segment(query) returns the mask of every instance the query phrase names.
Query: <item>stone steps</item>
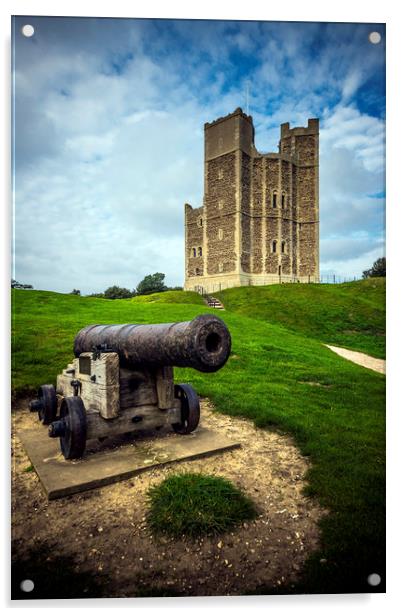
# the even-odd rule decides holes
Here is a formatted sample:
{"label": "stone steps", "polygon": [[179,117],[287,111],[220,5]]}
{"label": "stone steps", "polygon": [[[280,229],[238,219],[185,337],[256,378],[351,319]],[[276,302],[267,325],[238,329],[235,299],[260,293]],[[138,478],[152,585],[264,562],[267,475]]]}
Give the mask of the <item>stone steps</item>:
{"label": "stone steps", "polygon": [[219,310],[224,310],[224,306],[220,300],[214,297],[210,296],[205,296],[204,299],[208,306]]}

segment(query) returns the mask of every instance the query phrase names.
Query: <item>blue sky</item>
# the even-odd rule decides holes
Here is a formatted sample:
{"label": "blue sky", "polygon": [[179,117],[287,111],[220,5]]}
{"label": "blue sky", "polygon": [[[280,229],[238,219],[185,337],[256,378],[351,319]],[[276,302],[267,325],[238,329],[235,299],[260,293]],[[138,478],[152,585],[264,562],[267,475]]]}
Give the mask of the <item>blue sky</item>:
{"label": "blue sky", "polygon": [[[380,24],[363,24],[67,18],[15,17],[13,37],[14,61],[14,218],[15,278],[34,287],[65,292],[78,288],[84,293],[102,291],[113,283],[133,289],[148,272],[163,271],[169,285],[181,285],[184,278],[183,204],[202,205],[203,176],[203,124],[246,104],[247,83],[249,90],[249,107],[256,129],[256,147],[262,152],[277,151],[280,123],[303,126],[310,117],[320,117],[320,273],[349,277],[358,276],[385,252],[385,28]],[[21,27],[28,22],[36,28],[32,38],[23,37]],[[367,37],[374,31],[381,33],[382,41],[374,46]]]}

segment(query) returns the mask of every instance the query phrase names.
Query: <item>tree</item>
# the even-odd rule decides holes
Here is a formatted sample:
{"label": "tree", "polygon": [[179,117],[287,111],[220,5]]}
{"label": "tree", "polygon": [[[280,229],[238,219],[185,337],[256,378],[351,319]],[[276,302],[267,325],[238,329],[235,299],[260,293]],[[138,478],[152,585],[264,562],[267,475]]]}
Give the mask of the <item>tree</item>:
{"label": "tree", "polygon": [[137,285],[136,291],[138,295],[144,295],[149,294],[166,291],[167,289],[164,283],[165,274],[161,273],[156,273],[154,274],[145,276],[143,280]]}
{"label": "tree", "polygon": [[371,269],[364,271],[363,272],[363,278],[376,277],[385,277],[386,275],[386,259],[387,258],[384,257],[377,259],[374,263]]}
{"label": "tree", "polygon": [[105,299],[122,299],[129,298],[133,296],[133,292],[126,288],[122,288],[115,285],[114,285],[105,290],[104,295]]}
{"label": "tree", "polygon": [[76,295],[80,296],[81,294],[80,290],[76,289],[72,289],[74,290],[69,294]]}
{"label": "tree", "polygon": [[33,286],[29,284],[23,284],[13,279],[11,281],[11,288],[22,289],[33,289]]}

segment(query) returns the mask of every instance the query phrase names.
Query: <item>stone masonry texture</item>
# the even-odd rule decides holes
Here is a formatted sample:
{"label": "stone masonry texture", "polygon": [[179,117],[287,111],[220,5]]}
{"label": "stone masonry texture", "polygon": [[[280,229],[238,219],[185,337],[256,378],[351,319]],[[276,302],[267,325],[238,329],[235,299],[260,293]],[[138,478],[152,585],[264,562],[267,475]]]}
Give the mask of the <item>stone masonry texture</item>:
{"label": "stone masonry texture", "polygon": [[309,119],[307,127],[290,128],[288,123],[282,124],[278,153],[259,153],[254,144],[254,128],[252,118],[238,107],[234,112],[205,125],[204,190],[203,206],[196,208],[185,204],[185,289],[208,293],[235,286],[271,284],[281,282],[319,282],[319,119]]}

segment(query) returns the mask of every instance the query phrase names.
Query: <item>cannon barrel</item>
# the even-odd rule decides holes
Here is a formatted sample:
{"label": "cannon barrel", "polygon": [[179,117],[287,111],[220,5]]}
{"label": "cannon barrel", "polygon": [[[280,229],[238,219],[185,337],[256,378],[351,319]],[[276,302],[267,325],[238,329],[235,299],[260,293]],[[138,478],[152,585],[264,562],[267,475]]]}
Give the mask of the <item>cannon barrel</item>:
{"label": "cannon barrel", "polygon": [[97,349],[113,351],[119,354],[121,365],[128,368],[172,366],[183,367],[191,367],[203,372],[214,372],[220,369],[228,359],[231,348],[231,339],[229,331],[221,319],[213,315],[203,314],[190,321],[164,324],[156,324],[92,325],[84,328],[76,335],[74,343],[74,353],[77,358],[81,353],[93,351]]}

